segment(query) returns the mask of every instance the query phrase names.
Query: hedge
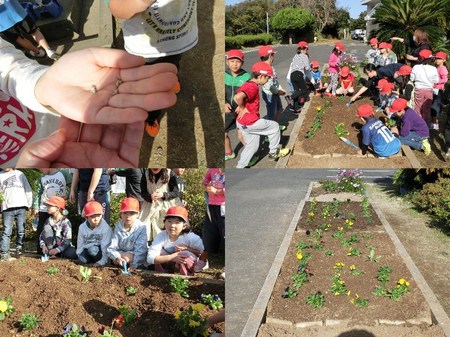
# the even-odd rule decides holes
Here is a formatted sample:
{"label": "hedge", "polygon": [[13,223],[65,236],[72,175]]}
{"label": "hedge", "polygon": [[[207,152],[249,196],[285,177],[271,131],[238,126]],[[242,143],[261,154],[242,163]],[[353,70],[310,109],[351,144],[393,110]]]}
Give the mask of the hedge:
{"label": "hedge", "polygon": [[233,37],[227,36],[225,38],[225,49],[240,49],[244,47],[249,47],[261,45],[267,45],[272,44],[273,40],[273,36],[270,34],[261,34],[257,35],[245,35],[231,36]]}

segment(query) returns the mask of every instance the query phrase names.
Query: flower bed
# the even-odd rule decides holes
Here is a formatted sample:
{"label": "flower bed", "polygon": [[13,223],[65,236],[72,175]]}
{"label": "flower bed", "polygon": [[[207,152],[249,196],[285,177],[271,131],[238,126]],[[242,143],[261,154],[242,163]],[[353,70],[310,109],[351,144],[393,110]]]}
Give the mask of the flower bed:
{"label": "flower bed", "polygon": [[303,327],[310,324],[317,325],[337,324],[346,322],[362,324],[431,324],[430,309],[408,270],[374,211],[364,196],[353,197],[349,194],[320,194],[321,189],[312,190],[312,196],[305,205],[296,231],[293,236],[267,308],[266,324]]}
{"label": "flower bed", "polygon": [[[218,311],[201,304],[203,295],[216,295],[224,300],[224,283],[219,281],[209,281],[192,278],[186,290],[189,298],[174,292],[170,284],[171,278],[143,273],[134,273],[130,276],[123,275],[118,268],[93,268],[89,280],[82,282],[78,264],[65,260],[53,260],[43,263],[36,258],[27,257],[20,260],[2,264],[2,272],[0,276],[0,311],[5,310],[2,299],[11,298],[15,311],[8,313],[0,323],[0,336],[10,336],[18,334],[22,336],[62,336],[65,330],[68,337],[76,334],[69,335],[75,324],[79,330],[83,325],[89,336],[102,336],[98,331],[103,326],[105,337],[110,330],[116,337],[127,336],[137,337],[142,336],[182,336],[179,328],[183,323],[184,313],[188,313],[187,327],[200,331],[198,322],[202,323],[204,318]],[[38,325],[28,332],[22,331],[19,321],[24,313],[38,316]],[[218,332],[223,331],[224,327],[223,323],[214,327]],[[209,333],[215,332],[210,328]]]}

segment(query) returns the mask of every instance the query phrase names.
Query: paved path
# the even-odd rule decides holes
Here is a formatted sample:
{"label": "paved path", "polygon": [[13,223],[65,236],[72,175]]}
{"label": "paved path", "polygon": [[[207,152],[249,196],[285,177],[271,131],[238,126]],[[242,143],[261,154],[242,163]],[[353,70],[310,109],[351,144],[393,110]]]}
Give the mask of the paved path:
{"label": "paved path", "polygon": [[[279,45],[274,47],[277,52],[275,57],[274,66],[279,78],[281,84],[283,88],[289,89],[286,79],[286,75],[293,57],[296,52],[296,45]],[[328,62],[328,58],[333,48],[334,44],[310,44],[309,50],[310,60],[318,60],[321,66]],[[292,133],[297,116],[285,109],[280,119],[280,124],[289,126],[282,134],[282,142],[285,146],[291,137],[297,138],[297,132]],[[364,56],[369,48],[360,41],[347,40],[343,43],[346,47],[346,53],[355,55],[360,62],[364,60]],[[269,161],[267,157],[268,149],[268,142],[261,145],[257,154],[261,160],[253,167],[260,168],[275,168],[277,162]],[[243,68],[250,72],[253,64],[259,60],[257,53],[258,49],[254,49],[249,51],[245,52],[245,62]],[[229,134],[231,139],[232,146],[236,146],[235,151],[237,155],[243,146],[240,143],[237,147],[238,142],[236,130],[232,130]],[[225,166],[228,168],[234,168],[237,164],[238,156],[233,160],[226,161]],[[260,111],[261,117],[266,116],[266,109],[263,100],[261,99]],[[283,107],[287,105],[284,99],[282,99]]]}
{"label": "paved path", "polygon": [[[289,169],[279,170],[269,169],[247,170],[227,169],[227,209],[233,211],[228,211],[227,218],[227,233],[226,266],[227,278],[226,286],[227,300],[226,312],[227,320],[226,331],[227,335],[236,337],[240,336],[261,289],[270,268],[299,203],[305,196],[310,182],[326,178],[331,179],[336,176],[337,170],[295,170]],[[366,181],[382,183],[392,174],[394,170],[369,170],[364,172],[367,177]]]}

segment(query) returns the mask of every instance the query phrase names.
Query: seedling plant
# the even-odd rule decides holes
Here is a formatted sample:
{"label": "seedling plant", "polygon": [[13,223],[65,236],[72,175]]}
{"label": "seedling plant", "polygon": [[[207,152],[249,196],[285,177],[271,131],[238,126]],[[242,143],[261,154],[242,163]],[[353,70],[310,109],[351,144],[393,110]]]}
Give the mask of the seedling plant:
{"label": "seedling plant", "polygon": [[4,299],[0,298],[0,321],[3,321],[6,317],[15,312],[15,308],[12,305],[13,299],[10,297]]}
{"label": "seedling plant", "polygon": [[55,267],[51,267],[46,270],[47,274],[52,275],[54,275],[58,273],[59,271],[59,269]]}
{"label": "seedling plant", "polygon": [[38,325],[40,321],[38,316],[32,313],[23,313],[19,321],[19,323],[23,330],[28,331],[33,329],[38,326]]}
{"label": "seedling plant", "polygon": [[324,301],[325,303],[325,298],[323,294],[319,291],[312,293],[307,297],[306,302],[308,304],[309,304],[315,308],[319,308],[323,307]]}
{"label": "seedling plant", "polygon": [[180,276],[175,276],[170,279],[170,284],[173,291],[179,294],[184,297],[189,298],[189,294],[187,290],[190,284],[190,281]]}
{"label": "seedling plant", "polygon": [[126,285],[125,290],[126,295],[131,296],[136,294],[137,290],[135,287],[131,286],[127,286]]}
{"label": "seedling plant", "polygon": [[209,294],[201,294],[201,302],[209,306],[211,309],[216,310],[220,309],[223,307],[223,303],[219,296],[216,293],[215,295]]}
{"label": "seedling plant", "polygon": [[118,316],[123,318],[123,322],[121,322],[125,325],[128,325],[134,321],[136,317],[136,309],[132,308],[127,305],[123,305],[118,308],[119,313],[121,314]]}
{"label": "seedling plant", "polygon": [[174,315],[176,322],[176,326],[183,336],[189,337],[200,336],[209,336],[206,326],[206,317],[202,316],[201,313],[205,308],[204,304],[198,303],[190,307],[184,311],[177,310]]}

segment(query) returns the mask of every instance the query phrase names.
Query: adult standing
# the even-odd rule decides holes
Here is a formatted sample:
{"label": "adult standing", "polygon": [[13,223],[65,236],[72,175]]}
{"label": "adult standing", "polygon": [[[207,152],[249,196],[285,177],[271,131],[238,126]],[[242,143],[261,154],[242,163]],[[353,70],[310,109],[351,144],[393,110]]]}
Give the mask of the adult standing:
{"label": "adult standing", "polygon": [[147,226],[147,237],[149,241],[152,241],[157,234],[164,230],[164,218],[168,209],[173,206],[178,205],[182,205],[180,193],[178,189],[176,176],[170,169],[164,168],[152,168],[148,169],[145,169],[141,186],[141,195],[144,200],[142,203],[142,210],[140,220]]}
{"label": "adult standing", "polygon": [[406,55],[406,59],[411,62],[411,67],[418,63],[420,51],[425,49],[432,50],[429,42],[428,35],[424,30],[419,28],[415,30],[413,34],[412,39],[406,39],[398,37],[392,37],[391,40],[394,41],[398,41],[405,44],[410,50]]}
{"label": "adult standing", "polygon": [[79,210],[83,210],[85,204],[89,201],[95,200],[101,204],[104,211],[104,215],[103,217],[108,224],[110,221],[110,203],[109,192],[110,186],[109,181],[110,177],[106,168],[92,168],[90,169],[75,169],[73,173],[73,177],[70,195],[70,200],[74,203],[76,199],[76,195],[78,194],[78,202]]}
{"label": "adult standing", "polygon": [[23,173],[17,170],[10,168],[4,168],[0,175],[0,194],[2,197],[1,208],[3,223],[3,229],[1,237],[0,255],[1,261],[7,261],[11,258],[9,253],[10,245],[10,238],[12,233],[13,223],[16,219],[17,232],[16,243],[16,254],[18,255],[22,253],[25,234],[25,225],[26,211],[32,206],[32,191],[27,179]]}
{"label": "adult standing", "polygon": [[[39,170],[44,174],[36,183],[36,192],[33,199],[32,213],[36,216],[38,216],[38,222],[37,233],[41,233],[45,223],[49,216],[46,205],[48,200],[52,197],[57,196],[67,200],[67,185],[71,184],[72,177],[70,173],[65,169],[43,168]],[[42,251],[38,239],[36,248],[39,255]]]}
{"label": "adult standing", "polygon": [[115,169],[114,171],[117,176],[125,177],[126,181],[125,186],[125,190],[126,196],[130,198],[134,198],[138,200],[140,204],[140,209],[142,209],[142,203],[144,200],[141,193],[141,188],[142,180],[145,179],[144,176],[145,169],[139,168],[129,168],[125,169]]}

